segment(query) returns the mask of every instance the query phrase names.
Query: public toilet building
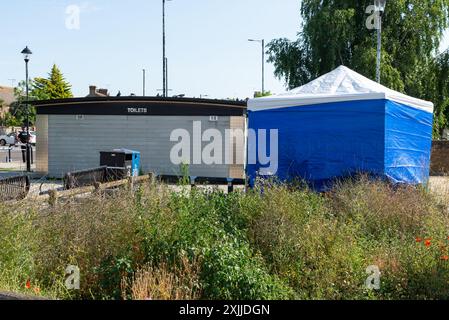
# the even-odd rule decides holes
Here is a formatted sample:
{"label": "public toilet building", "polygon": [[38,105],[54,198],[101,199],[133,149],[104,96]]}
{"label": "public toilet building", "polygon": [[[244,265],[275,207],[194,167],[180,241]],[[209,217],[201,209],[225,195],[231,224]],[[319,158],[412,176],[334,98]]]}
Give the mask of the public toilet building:
{"label": "public toilet building", "polygon": [[[42,101],[33,102],[37,109],[36,127],[37,131],[37,170],[40,174],[59,178],[68,172],[98,167],[100,162],[100,152],[122,148],[139,151],[141,155],[141,169],[146,172],[153,172],[160,175],[177,175],[181,173],[180,166],[185,163],[189,168],[189,176],[227,178],[244,178],[245,148],[244,136],[246,119],[246,102],[202,99],[145,97],[92,97]],[[242,138],[228,132],[243,132]],[[207,160],[202,155],[211,155]],[[178,163],[181,156],[182,164]]]}

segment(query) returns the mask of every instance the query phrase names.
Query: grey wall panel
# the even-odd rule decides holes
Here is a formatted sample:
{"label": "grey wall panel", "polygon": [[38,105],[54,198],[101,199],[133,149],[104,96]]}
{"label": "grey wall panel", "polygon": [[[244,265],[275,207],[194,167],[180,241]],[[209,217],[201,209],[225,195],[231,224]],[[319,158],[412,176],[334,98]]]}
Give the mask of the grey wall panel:
{"label": "grey wall panel", "polygon": [[[193,121],[202,121],[202,131],[211,128],[216,128],[221,132],[224,140],[224,131],[230,127],[230,117],[219,117],[218,122],[210,122],[208,117],[182,116],[178,117],[172,116],[149,116],[145,117],[127,116],[106,116],[86,115],[82,120],[78,120],[75,115],[49,115],[48,154],[48,169],[51,176],[60,177],[66,172],[99,166],[99,152],[123,147],[140,151],[142,159],[142,167],[144,171],[151,171],[161,174],[179,174],[179,166],[172,164],[170,160],[170,151],[176,143],[170,141],[170,133],[176,129],[186,129],[192,136]],[[229,165],[196,165],[190,164],[190,174],[196,176],[227,177],[229,173]],[[209,143],[203,142],[203,147]]]}
{"label": "grey wall panel", "polygon": [[38,138],[36,142],[36,171],[41,174],[46,174],[48,171],[48,115],[37,115],[36,120],[36,126],[38,134]]}

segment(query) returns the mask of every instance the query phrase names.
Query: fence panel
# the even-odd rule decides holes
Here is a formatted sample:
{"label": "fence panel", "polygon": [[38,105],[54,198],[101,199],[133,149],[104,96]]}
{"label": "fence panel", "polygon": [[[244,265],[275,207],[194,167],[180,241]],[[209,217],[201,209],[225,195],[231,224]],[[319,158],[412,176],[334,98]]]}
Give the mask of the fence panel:
{"label": "fence panel", "polygon": [[103,183],[116,181],[121,180],[125,178],[127,174],[127,170],[124,168],[115,168],[104,166],[96,168],[72,172],[66,174],[64,178],[64,189],[68,190],[82,187],[91,186],[97,183]]}
{"label": "fence panel", "polygon": [[30,178],[27,176],[16,176],[12,177],[0,179],[0,200],[5,201],[22,200],[26,198],[29,192],[30,188]]}

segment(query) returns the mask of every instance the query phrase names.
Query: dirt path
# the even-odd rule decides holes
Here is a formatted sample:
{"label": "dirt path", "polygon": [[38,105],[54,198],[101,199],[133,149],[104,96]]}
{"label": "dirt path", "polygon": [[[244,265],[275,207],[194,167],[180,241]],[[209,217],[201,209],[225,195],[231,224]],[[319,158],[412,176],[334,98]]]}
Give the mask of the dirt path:
{"label": "dirt path", "polygon": [[19,294],[7,292],[0,292],[0,300],[42,300],[47,300],[47,299],[40,297],[31,296],[27,296]]}

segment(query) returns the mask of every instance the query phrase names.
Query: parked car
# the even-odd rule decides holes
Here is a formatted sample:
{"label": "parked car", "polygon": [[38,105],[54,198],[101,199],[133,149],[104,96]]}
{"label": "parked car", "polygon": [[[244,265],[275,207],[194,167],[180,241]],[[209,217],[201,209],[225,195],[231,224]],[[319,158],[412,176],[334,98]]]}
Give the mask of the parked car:
{"label": "parked car", "polygon": [[4,146],[8,145],[11,146],[16,145],[18,141],[17,136],[15,133],[11,133],[7,135],[0,135],[0,146]]}
{"label": "parked car", "polygon": [[30,143],[34,146],[36,145],[36,141],[37,137],[36,131],[30,131]]}

